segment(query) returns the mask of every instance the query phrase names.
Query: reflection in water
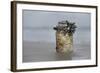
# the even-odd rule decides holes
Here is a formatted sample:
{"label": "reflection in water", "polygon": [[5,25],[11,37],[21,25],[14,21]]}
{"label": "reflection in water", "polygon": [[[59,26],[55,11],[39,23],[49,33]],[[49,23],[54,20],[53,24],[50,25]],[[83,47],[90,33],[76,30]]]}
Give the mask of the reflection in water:
{"label": "reflection in water", "polygon": [[55,53],[55,59],[58,60],[72,60],[72,56],[73,52],[72,52],[68,54],[65,54]]}
{"label": "reflection in water", "polygon": [[73,46],[73,52],[68,54],[61,54],[57,53],[55,48],[56,46],[56,44],[55,43],[41,42],[29,42],[23,41],[23,49],[24,47],[23,52],[23,62],[36,62],[51,61],[60,61],[71,60],[90,59],[91,58],[90,54],[91,56],[90,51],[91,53],[89,45],[88,44],[84,45],[86,44],[82,45],[78,44]]}

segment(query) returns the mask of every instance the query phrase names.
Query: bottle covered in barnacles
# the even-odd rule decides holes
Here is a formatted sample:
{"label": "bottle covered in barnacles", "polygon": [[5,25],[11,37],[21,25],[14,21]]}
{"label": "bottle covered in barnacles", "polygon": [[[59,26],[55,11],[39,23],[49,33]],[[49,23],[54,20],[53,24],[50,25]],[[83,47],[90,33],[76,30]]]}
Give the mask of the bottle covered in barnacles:
{"label": "bottle covered in barnacles", "polygon": [[76,27],[75,23],[70,22],[66,20],[67,21],[62,21],[57,23],[59,24],[55,27],[54,26],[54,30],[56,30],[56,51],[59,53],[66,54],[64,53],[69,53],[73,51],[72,47],[73,45],[73,34],[75,31]]}

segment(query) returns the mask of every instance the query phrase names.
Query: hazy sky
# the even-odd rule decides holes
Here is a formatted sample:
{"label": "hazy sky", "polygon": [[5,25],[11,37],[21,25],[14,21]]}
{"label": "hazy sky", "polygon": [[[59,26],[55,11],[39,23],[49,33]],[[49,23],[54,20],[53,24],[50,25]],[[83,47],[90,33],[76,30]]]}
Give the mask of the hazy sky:
{"label": "hazy sky", "polygon": [[78,27],[86,27],[90,26],[90,14],[88,13],[79,13],[65,12],[57,12],[43,11],[37,11],[27,10],[23,10],[23,19],[24,17],[23,22],[24,25],[22,26],[29,27],[44,27],[51,28],[56,25],[57,25],[58,22],[64,20],[68,20],[72,22],[75,22]]}
{"label": "hazy sky", "polygon": [[[91,22],[90,24],[91,14],[89,13],[81,13],[65,12],[59,12],[43,11],[27,10],[23,10],[23,30],[24,28],[23,32],[23,36],[24,40],[32,40],[32,38],[35,42],[35,40],[40,41],[38,40],[43,41],[55,41],[55,30],[54,32],[53,27],[57,25],[59,21],[66,20],[70,21],[71,22],[75,22],[77,26],[77,30],[76,28],[77,32],[75,32],[79,35],[84,34],[88,34],[85,32],[90,32],[90,26]],[[80,29],[82,30],[89,29],[88,31],[84,32],[84,33],[80,31]],[[91,35],[85,35],[87,36],[83,36],[85,37],[89,37]],[[29,28],[28,30],[26,29]]]}

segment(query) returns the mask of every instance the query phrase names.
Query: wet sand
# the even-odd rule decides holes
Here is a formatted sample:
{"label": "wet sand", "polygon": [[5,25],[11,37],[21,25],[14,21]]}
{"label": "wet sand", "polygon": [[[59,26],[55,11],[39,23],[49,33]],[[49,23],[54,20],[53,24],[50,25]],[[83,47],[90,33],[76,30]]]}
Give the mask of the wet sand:
{"label": "wet sand", "polygon": [[49,61],[54,61],[69,60],[75,60],[90,59],[91,57],[90,53],[91,49],[90,51],[90,45],[86,43],[82,44],[74,44],[73,47],[74,50],[73,53],[72,53],[68,55],[60,55],[56,53],[56,51],[55,47],[56,47],[55,43],[43,42],[33,42],[23,41],[23,62],[34,62]]}

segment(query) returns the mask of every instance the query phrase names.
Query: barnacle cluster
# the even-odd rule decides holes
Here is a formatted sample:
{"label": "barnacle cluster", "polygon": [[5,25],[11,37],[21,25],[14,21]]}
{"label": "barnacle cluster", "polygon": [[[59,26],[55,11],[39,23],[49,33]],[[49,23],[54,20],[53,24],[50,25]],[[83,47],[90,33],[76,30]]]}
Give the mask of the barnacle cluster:
{"label": "barnacle cluster", "polygon": [[54,26],[54,30],[57,30],[58,32],[61,31],[65,34],[68,33],[70,35],[72,35],[75,31],[76,27],[75,23],[70,22],[66,20],[67,21],[62,21],[57,23],[59,24],[55,27]]}
{"label": "barnacle cluster", "polygon": [[57,23],[59,24],[55,27],[54,26],[54,30],[56,30],[56,51],[59,53],[67,53],[72,52],[73,48],[72,50],[73,40],[73,34],[75,31],[76,27],[75,23],[70,22],[66,20],[67,21],[62,21]]}

